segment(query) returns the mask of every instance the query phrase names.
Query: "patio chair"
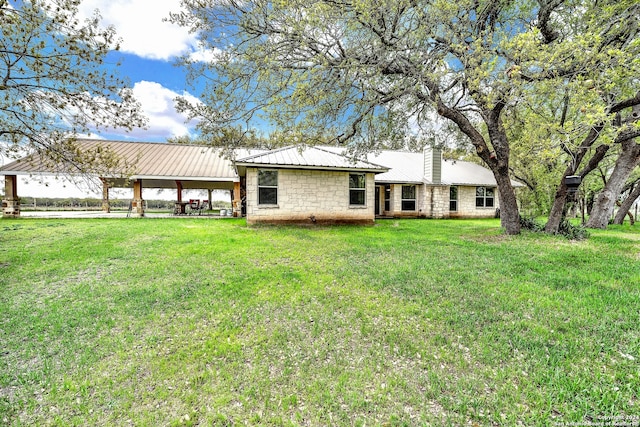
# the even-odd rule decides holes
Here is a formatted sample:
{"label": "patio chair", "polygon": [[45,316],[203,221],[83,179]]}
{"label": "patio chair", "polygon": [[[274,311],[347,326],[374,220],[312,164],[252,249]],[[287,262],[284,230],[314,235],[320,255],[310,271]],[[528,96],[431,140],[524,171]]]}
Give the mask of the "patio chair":
{"label": "patio chair", "polygon": [[207,200],[202,200],[198,209],[199,210],[199,214],[200,216],[202,212],[208,210],[209,206],[209,201]]}
{"label": "patio chair", "polygon": [[189,202],[190,214],[194,214],[197,211],[199,211],[200,200],[198,199],[190,199]]}

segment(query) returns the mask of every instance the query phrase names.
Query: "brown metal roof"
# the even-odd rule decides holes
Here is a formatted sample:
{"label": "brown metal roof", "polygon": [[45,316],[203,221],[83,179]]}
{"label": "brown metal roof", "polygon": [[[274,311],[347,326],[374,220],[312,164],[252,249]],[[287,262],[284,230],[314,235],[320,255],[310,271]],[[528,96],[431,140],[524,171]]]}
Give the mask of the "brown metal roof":
{"label": "brown metal roof", "polygon": [[[102,147],[112,151],[121,162],[128,165],[127,171],[116,171],[113,173],[126,174],[132,179],[200,180],[225,181],[238,181],[238,177],[231,161],[223,157],[221,151],[212,147],[180,144],[94,140],[83,139],[76,142],[82,150],[89,151]],[[38,173],[65,173],[64,168],[53,168],[47,165],[36,156],[32,156],[15,161],[0,168],[0,175],[7,175],[14,174],[19,175]]]}

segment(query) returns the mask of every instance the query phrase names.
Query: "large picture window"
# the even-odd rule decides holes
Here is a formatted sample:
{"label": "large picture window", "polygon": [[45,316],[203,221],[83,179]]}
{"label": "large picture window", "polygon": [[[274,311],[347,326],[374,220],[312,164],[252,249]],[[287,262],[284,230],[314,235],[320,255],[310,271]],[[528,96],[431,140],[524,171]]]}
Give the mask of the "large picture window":
{"label": "large picture window", "polygon": [[278,170],[258,170],[258,205],[274,205],[278,203]]}
{"label": "large picture window", "polygon": [[403,211],[416,211],[416,185],[402,185],[402,197],[401,206]]}
{"label": "large picture window", "polygon": [[366,181],[365,174],[349,174],[349,201],[350,205],[366,205]]}
{"label": "large picture window", "polygon": [[449,210],[454,212],[458,210],[458,187],[454,186],[450,186],[450,203]]}
{"label": "large picture window", "polygon": [[476,187],[476,207],[481,208],[489,208],[494,207],[494,189],[489,187]]}

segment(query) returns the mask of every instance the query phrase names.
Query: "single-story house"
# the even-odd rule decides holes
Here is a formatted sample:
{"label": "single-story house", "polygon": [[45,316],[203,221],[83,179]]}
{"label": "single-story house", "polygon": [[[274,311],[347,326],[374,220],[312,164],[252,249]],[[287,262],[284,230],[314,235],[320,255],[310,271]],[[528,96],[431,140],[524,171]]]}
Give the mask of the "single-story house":
{"label": "single-story house", "polygon": [[[271,150],[238,150],[233,158],[226,158],[219,149],[197,145],[90,140],[78,140],[80,147],[87,150],[108,149],[121,159],[126,168],[98,175],[103,184],[103,210],[109,210],[109,188],[134,187],[133,215],[144,216],[143,188],[173,188],[177,190],[176,202],[181,202],[183,189],[232,189],[234,216],[246,216],[247,223],[349,223],[372,224],[376,217],[446,218],[494,217],[499,207],[496,181],[490,170],[474,163],[462,161],[443,160],[440,149],[428,149],[421,153],[387,150],[359,159],[350,158],[341,147],[288,147]],[[2,202],[4,217],[18,216],[20,211],[16,176],[23,175],[70,173],[63,168],[47,166],[34,155],[0,167],[0,175],[5,175],[5,196]]]}

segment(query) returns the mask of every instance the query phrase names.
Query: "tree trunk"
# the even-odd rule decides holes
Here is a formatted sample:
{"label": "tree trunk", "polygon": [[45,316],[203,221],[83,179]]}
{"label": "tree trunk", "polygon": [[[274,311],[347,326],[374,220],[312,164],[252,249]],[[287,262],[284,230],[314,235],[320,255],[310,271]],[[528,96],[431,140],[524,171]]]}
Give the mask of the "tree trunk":
{"label": "tree trunk", "polygon": [[474,146],[479,157],[485,162],[496,178],[499,196],[501,225],[507,235],[517,235],[521,231],[519,211],[515,194],[510,178],[509,163],[509,156],[510,150],[507,136],[500,117],[501,112],[505,105],[504,103],[499,103],[491,109],[484,110],[482,115],[487,128],[494,153],[491,153],[483,135],[479,132],[468,118],[458,110],[448,107],[437,94],[436,90],[433,99],[436,103],[438,114],[454,122],[463,133],[469,137],[471,142]]}
{"label": "tree trunk", "polygon": [[567,187],[564,181],[564,177],[569,176],[565,173],[556,191],[554,202],[545,227],[545,232],[550,233],[557,233],[561,222],[564,216],[564,211],[566,203],[567,197]]}
{"label": "tree trunk", "polygon": [[520,234],[521,229],[519,209],[514,189],[511,182],[509,165],[510,155],[510,148],[507,135],[501,117],[501,111],[505,104],[499,103],[495,107],[483,113],[483,118],[487,126],[490,141],[494,151],[494,156],[484,152],[484,159],[493,173],[497,183],[499,193],[501,226],[507,235],[515,235]]}
{"label": "tree trunk", "polygon": [[635,188],[631,191],[629,195],[622,203],[614,219],[614,224],[622,225],[624,221],[624,217],[629,213],[630,215],[631,225],[633,225],[634,221],[629,211],[635,200],[640,197],[640,182],[638,182]]}
{"label": "tree trunk", "polygon": [[515,193],[509,176],[499,175],[494,173],[498,186],[501,225],[507,235],[516,235],[520,233],[521,229],[519,210]]}
{"label": "tree trunk", "polygon": [[640,162],[640,145],[635,143],[634,139],[622,141],[622,152],[617,160],[612,173],[602,192],[598,196],[594,204],[593,210],[586,225],[587,228],[605,229],[609,222],[618,196],[621,192],[624,186],[626,181],[633,170]]}

